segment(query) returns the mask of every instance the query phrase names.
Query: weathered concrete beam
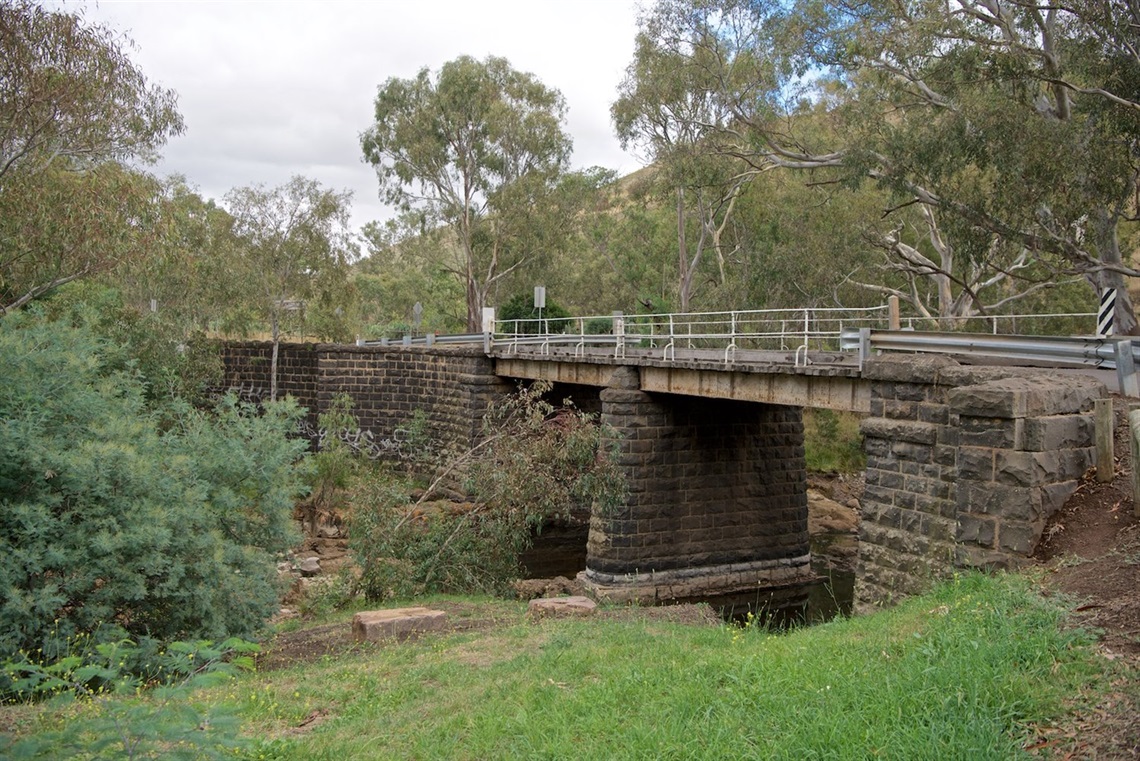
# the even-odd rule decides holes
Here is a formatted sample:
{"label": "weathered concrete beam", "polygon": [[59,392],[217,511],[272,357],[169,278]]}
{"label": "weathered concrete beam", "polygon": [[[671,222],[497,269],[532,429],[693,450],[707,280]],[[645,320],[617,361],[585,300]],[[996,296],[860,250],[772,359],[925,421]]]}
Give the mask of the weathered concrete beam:
{"label": "weathered concrete beam", "polygon": [[623,365],[618,365],[578,362],[540,360],[516,358],[495,358],[495,371],[498,376],[509,378],[536,380],[600,387],[609,387],[616,384],[612,382],[614,374],[625,369]]}
{"label": "weathered concrete beam", "polygon": [[[735,371],[720,369],[643,365],[637,368],[640,375],[639,387],[642,391],[803,407],[809,407],[869,413],[871,399],[870,384],[860,378],[838,375]],[[542,360],[515,358],[496,358],[495,371],[499,376],[601,387],[616,387],[615,374],[625,369],[622,365],[556,360]]]}
{"label": "weathered concrete beam", "polygon": [[858,378],[839,376],[734,372],[719,370],[700,370],[684,368],[641,367],[641,390],[646,391],[803,407],[821,408],[869,413],[871,397],[870,384]]}

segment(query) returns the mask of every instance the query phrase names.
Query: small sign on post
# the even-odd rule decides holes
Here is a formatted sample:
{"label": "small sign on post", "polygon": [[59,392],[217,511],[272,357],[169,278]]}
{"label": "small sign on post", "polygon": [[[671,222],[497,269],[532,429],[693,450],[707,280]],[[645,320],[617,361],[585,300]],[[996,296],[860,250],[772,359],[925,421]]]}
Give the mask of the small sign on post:
{"label": "small sign on post", "polygon": [[420,331],[424,309],[421,302],[417,301],[412,308],[412,320],[413,334],[418,335]]}
{"label": "small sign on post", "polygon": [[544,286],[535,286],[534,293],[534,309],[541,310],[546,307],[546,290]]}

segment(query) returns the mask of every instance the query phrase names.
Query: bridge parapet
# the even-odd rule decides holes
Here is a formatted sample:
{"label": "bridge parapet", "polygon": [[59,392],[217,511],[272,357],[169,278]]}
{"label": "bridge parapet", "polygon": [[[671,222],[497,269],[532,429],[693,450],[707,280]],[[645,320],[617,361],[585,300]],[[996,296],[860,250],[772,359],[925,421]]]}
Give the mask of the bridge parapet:
{"label": "bridge parapet", "polygon": [[952,359],[938,357],[869,359],[863,376],[871,386],[871,416],[863,422],[864,447],[868,457],[861,537],[860,600],[866,602],[923,591],[931,579],[959,567],[1016,567],[1025,562],[1036,546],[1047,520],[1075,490],[1081,476],[1096,460],[1091,410],[1095,399],[1108,395],[1104,385],[1088,377],[1001,368],[962,367]]}

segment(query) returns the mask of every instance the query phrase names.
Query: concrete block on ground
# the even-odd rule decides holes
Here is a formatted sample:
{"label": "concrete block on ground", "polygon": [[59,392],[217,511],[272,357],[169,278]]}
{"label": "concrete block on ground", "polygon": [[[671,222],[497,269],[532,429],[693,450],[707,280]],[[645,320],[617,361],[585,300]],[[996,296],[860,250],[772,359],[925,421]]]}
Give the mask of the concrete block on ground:
{"label": "concrete block on ground", "polygon": [[359,641],[370,641],[375,642],[393,638],[400,639],[419,632],[444,630],[447,622],[445,612],[419,607],[360,612],[354,615],[352,625],[353,637]]}
{"label": "concrete block on ground", "polygon": [[537,619],[549,616],[554,617],[583,617],[593,615],[597,607],[595,601],[583,596],[570,596],[568,597],[544,598],[531,600],[528,604],[528,617]]}

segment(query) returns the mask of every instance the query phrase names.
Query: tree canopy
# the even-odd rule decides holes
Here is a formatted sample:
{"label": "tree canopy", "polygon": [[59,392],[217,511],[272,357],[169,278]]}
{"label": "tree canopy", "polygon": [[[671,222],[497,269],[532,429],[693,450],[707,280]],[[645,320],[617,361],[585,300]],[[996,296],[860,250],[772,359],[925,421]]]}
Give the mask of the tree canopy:
{"label": "tree canopy", "polygon": [[[1074,274],[1119,290],[1118,328],[1136,327],[1122,278],[1138,273],[1122,259],[1117,236],[1118,224],[1134,212],[1140,152],[1140,66],[1135,41],[1136,8],[1122,3],[1085,2],[1063,6],[1033,2],[903,3],[879,0],[854,5],[830,0],[776,3],[747,0],[660,0],[641,22],[642,45],[677,60],[677,70],[698,72],[703,86],[690,94],[732,115],[718,122],[704,121],[718,152],[739,159],[755,175],[776,168],[823,172],[812,181],[851,185],[871,180],[893,196],[873,237],[902,276],[941,280],[940,316],[978,313],[1016,292],[1025,294]],[[820,133],[801,115],[822,105],[835,128]],[[1002,294],[989,300],[978,292],[1001,282]]]}
{"label": "tree canopy", "polygon": [[480,330],[481,312],[492,286],[540,253],[527,234],[527,216],[548,196],[568,160],[572,145],[563,128],[566,105],[560,92],[544,86],[535,76],[513,69],[505,58],[488,57],[483,62],[464,55],[445,64],[434,76],[426,67],[411,79],[392,78],[379,88],[375,103],[375,123],[360,137],[365,159],[376,168],[382,198],[404,210],[420,211],[429,226],[443,225],[453,229],[463,260],[456,273],[465,287],[468,330]]}
{"label": "tree canopy", "polygon": [[47,10],[28,0],[0,0],[0,139],[0,200],[4,228],[0,236],[0,312],[21,306],[65,282],[106,269],[134,251],[145,223],[146,178],[120,164],[134,159],[149,160],[168,137],[184,129],[173,92],[153,86],[128,57],[129,41],[103,25],[87,23],[78,15]]}
{"label": "tree canopy", "polygon": [[329,303],[346,282],[348,263],[355,258],[356,245],[348,225],[348,205],[352,194],[323,188],[314,180],[295,175],[287,184],[274,188],[259,186],[234,189],[226,197],[239,241],[236,260],[231,264],[231,275],[243,278],[250,288],[250,297],[268,319],[273,343],[271,370],[271,399],[276,400],[278,352],[283,321],[290,312],[304,313],[322,306],[337,308]]}

